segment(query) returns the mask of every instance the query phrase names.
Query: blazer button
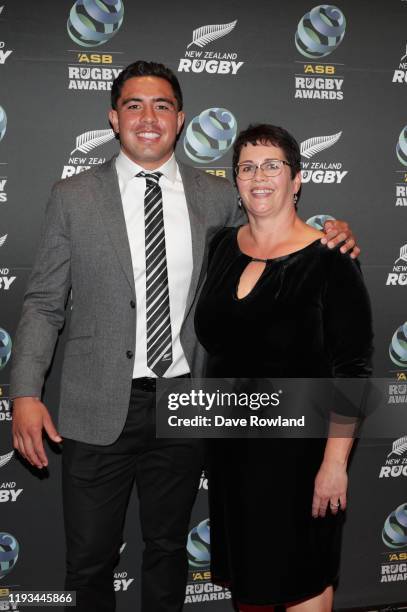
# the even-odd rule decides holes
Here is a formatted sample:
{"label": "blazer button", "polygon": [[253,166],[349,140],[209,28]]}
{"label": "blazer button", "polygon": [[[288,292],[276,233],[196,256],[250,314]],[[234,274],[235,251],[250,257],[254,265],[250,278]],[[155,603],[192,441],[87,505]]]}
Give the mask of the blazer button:
{"label": "blazer button", "polygon": [[130,306],[133,310],[134,309],[136,305],[134,300],[131,300],[130,302]]}
{"label": "blazer button", "polygon": [[129,350],[126,353],[126,355],[128,359],[132,359],[133,357],[133,352]]}

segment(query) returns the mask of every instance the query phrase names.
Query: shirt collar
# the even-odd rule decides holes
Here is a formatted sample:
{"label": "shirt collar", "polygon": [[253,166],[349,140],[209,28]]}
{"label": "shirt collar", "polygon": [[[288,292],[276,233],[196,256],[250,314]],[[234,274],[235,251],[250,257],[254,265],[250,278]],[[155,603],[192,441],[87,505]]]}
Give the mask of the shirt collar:
{"label": "shirt collar", "polygon": [[163,176],[173,183],[175,182],[177,178],[178,168],[174,153],[172,155],[163,165],[158,167],[153,170],[147,170],[134,162],[121,150],[116,159],[116,168],[119,175],[125,184],[141,171],[152,173],[153,172],[161,172]]}

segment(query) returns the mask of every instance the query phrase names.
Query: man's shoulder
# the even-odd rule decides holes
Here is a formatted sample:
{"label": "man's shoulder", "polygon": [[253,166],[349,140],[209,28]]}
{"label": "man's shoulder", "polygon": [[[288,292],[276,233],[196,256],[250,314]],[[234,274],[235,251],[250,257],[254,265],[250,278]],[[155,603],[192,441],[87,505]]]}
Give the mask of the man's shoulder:
{"label": "man's shoulder", "polygon": [[110,179],[115,176],[115,162],[116,156],[114,156],[102,164],[95,166],[68,178],[58,180],[53,186],[52,191],[61,195],[75,194],[79,192],[83,192],[91,188],[93,184],[103,178]]}

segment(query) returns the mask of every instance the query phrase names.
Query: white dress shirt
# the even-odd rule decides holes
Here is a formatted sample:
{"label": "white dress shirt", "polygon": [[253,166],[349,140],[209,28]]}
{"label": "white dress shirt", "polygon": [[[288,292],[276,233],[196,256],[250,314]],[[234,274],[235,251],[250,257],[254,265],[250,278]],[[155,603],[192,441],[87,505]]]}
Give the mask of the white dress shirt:
{"label": "white dress shirt", "polygon": [[181,176],[174,155],[163,165],[153,170],[147,170],[132,161],[121,150],[115,162],[131,254],[136,294],[137,322],[133,378],[148,376],[156,377],[155,373],[147,366],[146,319],[146,276],[144,210],[144,197],[146,186],[145,178],[135,176],[142,171],[149,173],[162,172],[159,182],[162,192],[167,264],[168,274],[173,360],[164,377],[178,376],[189,372],[189,367],[180,342],[180,331],[184,316],[193,267],[191,231],[188,210]]}

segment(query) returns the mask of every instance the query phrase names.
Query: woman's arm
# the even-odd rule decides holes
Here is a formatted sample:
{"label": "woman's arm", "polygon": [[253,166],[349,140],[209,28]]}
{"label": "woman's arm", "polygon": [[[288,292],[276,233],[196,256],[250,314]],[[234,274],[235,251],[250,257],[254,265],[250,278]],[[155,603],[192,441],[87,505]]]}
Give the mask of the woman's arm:
{"label": "woman's arm", "polygon": [[[373,337],[370,300],[358,265],[347,256],[337,251],[332,254],[332,264],[329,271],[324,300],[324,339],[332,365],[332,374],[338,381],[339,392],[334,394],[335,400],[331,412],[336,415],[331,420],[330,427],[323,460],[315,480],[312,513],[313,517],[325,516],[329,505],[331,513],[336,514],[340,508],[345,509],[347,501],[347,466],[358,421],[360,405],[363,397],[364,379],[371,374],[372,341]],[[341,393],[341,389],[347,392]]]}

